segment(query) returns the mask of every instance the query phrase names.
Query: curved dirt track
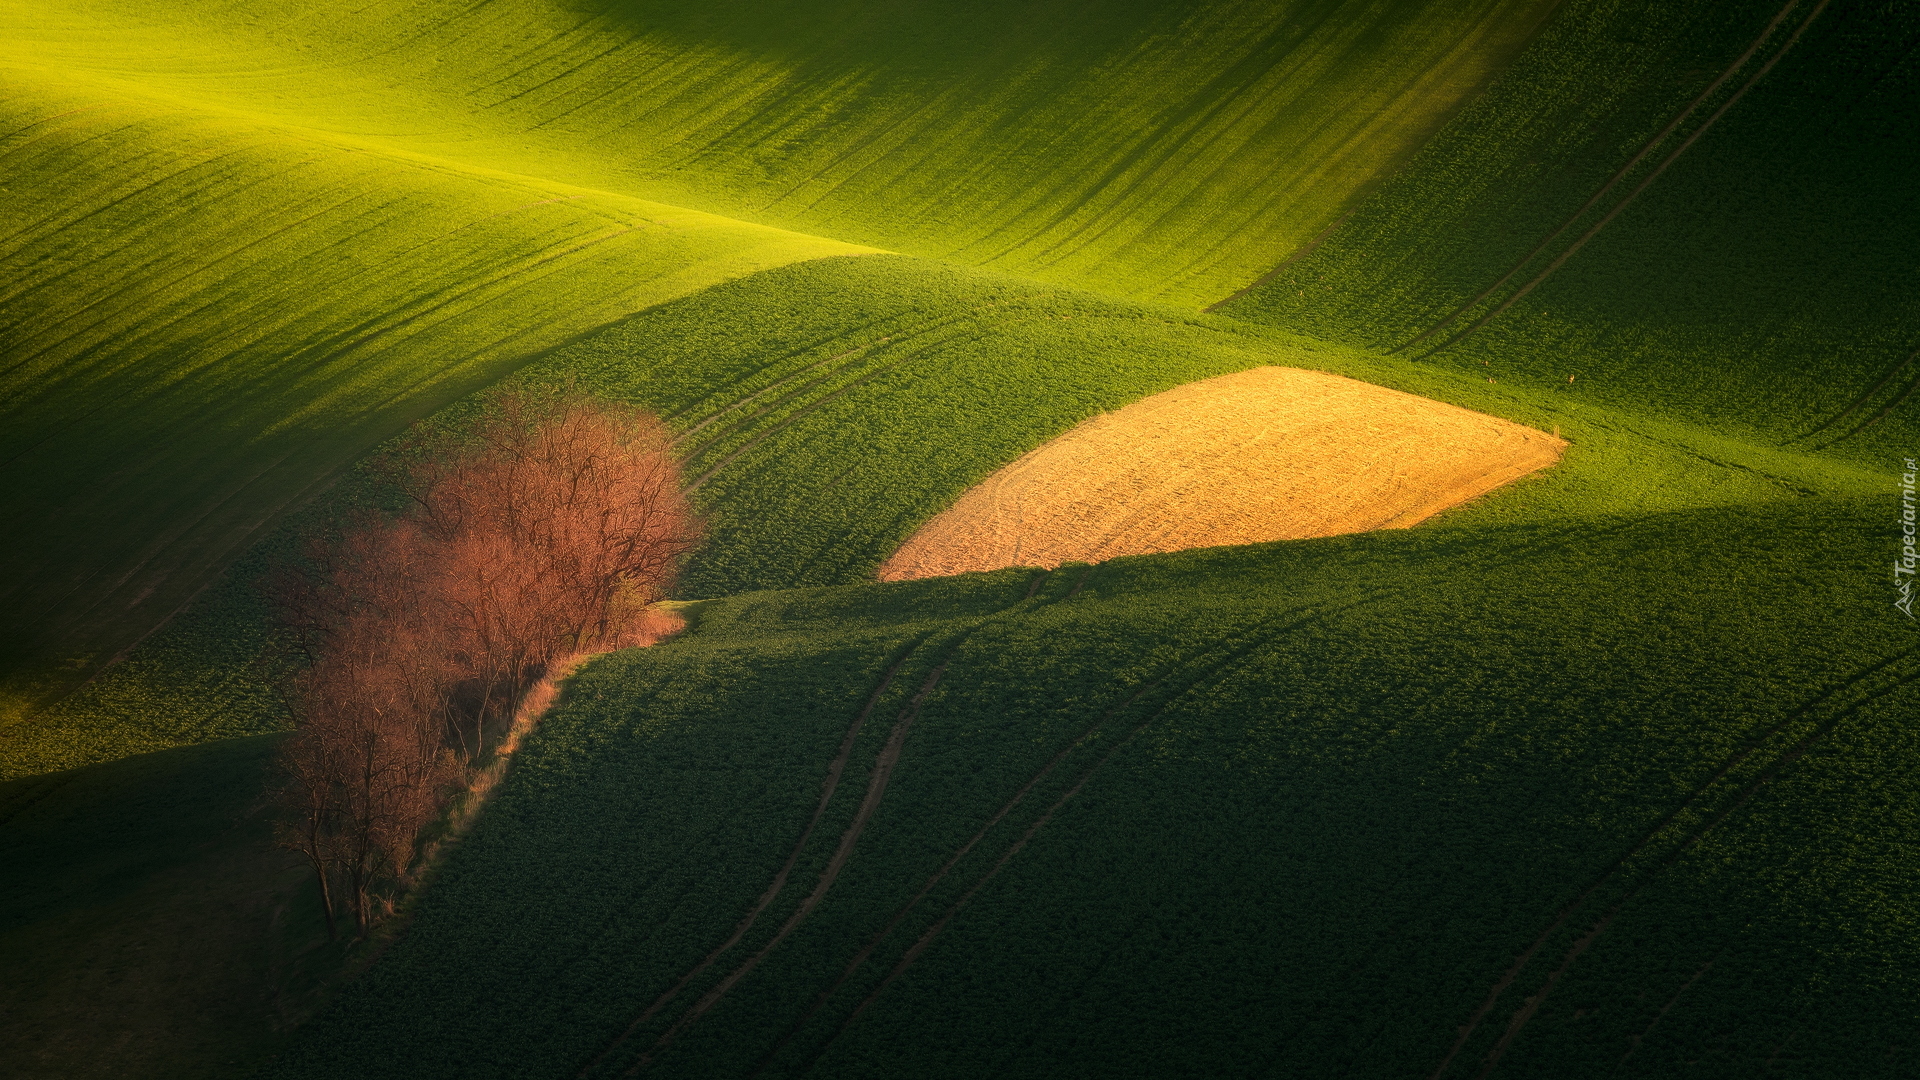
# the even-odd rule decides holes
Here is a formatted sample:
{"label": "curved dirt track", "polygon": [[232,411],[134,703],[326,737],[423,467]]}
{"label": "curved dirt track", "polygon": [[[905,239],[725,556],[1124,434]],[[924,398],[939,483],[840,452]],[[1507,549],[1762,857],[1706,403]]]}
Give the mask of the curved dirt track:
{"label": "curved dirt track", "polygon": [[1262,367],[1181,386],[1088,421],[998,471],[922,527],[879,569],[880,580],[906,580],[1023,565],[1054,567],[1069,561],[1096,562],[1119,556],[1407,527],[1559,460],[1565,441],[1515,423],[1425,398],[1318,371]]}

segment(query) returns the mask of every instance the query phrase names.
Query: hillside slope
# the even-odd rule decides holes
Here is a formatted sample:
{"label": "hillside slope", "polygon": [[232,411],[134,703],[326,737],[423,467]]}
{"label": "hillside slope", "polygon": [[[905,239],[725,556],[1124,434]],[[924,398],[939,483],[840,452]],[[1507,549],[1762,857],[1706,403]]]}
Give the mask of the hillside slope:
{"label": "hillside slope", "polygon": [[0,497],[9,511],[0,534],[0,721],[17,718],[45,696],[96,669],[177,609],[280,514],[410,420],[491,382],[536,355],[653,304],[774,265],[864,249],[596,191],[509,175],[480,173],[119,90],[14,71],[0,114],[0,162],[7,190],[0,258]]}
{"label": "hillside slope", "polygon": [[[569,384],[657,411],[676,429],[696,504],[708,521],[708,540],[686,569],[680,595],[703,599],[758,589],[847,584],[866,580],[917,527],[1003,465],[1091,416],[1191,381],[1268,364],[1333,372],[1558,433],[1574,443],[1565,460],[1551,470],[1444,515],[1423,529],[1468,522],[1532,525],[1567,518],[1627,516],[1822,497],[1865,497],[1885,488],[1883,467],[1732,438],[1712,429],[1607,407],[1578,385],[1532,387],[1399,360],[1219,318],[1148,307],[899,256],[818,259],[753,275],[662,305],[530,363],[511,380],[535,389]],[[250,582],[296,534],[366,491],[350,482],[263,542],[220,586],[116,669],[7,735],[0,776],[21,776],[212,738],[276,729],[281,715],[247,663],[262,639],[263,614]],[[459,424],[472,408],[464,401],[437,414],[436,423]]]}
{"label": "hillside slope", "polygon": [[480,827],[427,894],[407,937],[267,1074],[776,1076],[1671,1075],[1686,1064],[1706,1075],[1904,1076],[1915,1029],[1913,837],[1920,665],[1899,617],[1858,588],[1882,560],[1879,500],[1818,502],[1380,534],[893,585],[751,595],[705,605],[684,641],[603,659],[573,682]]}
{"label": "hillside slope", "polygon": [[1563,383],[1573,373],[1594,397],[1640,412],[1660,412],[1767,442],[1823,447],[1882,462],[1911,448],[1920,341],[1920,146],[1920,8],[1895,0],[1675,5],[1637,0],[1579,0],[1569,5],[1497,81],[1322,244],[1219,312],[1528,385]]}
{"label": "hillside slope", "polygon": [[539,175],[901,251],[1197,307],[1252,280],[1336,219],[1352,197],[1404,160],[1520,48],[1554,5],[1548,0],[1253,0],[1005,1],[964,6],[890,0],[688,3],[671,0],[496,0],[487,4],[347,3],[342,0],[58,0],[0,6],[0,41],[39,64],[135,81],[178,96],[476,166]]}

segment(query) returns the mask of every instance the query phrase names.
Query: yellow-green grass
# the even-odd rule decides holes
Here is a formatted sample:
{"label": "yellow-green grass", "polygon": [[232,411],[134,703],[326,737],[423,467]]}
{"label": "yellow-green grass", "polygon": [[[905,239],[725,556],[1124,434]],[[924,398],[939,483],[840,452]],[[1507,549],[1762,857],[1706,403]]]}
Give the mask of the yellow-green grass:
{"label": "yellow-green grass", "polygon": [[0,241],[0,498],[0,607],[7,611],[0,720],[18,716],[52,688],[112,657],[177,608],[277,516],[404,423],[586,332],[678,295],[785,262],[861,251],[851,246],[577,187],[447,166],[223,114],[16,71],[0,113],[0,175],[6,189]]}
{"label": "yellow-green grass", "polygon": [[957,6],[818,0],[776,8],[743,0],[712,4],[503,0],[477,5],[329,0],[11,0],[0,8],[0,49],[43,70],[91,74],[281,122],[345,132],[370,144],[580,183],[824,235],[1198,307],[1251,282],[1336,220],[1353,198],[1403,161],[1523,44],[1553,6],[1548,0],[1224,0],[1086,5],[1005,1]]}

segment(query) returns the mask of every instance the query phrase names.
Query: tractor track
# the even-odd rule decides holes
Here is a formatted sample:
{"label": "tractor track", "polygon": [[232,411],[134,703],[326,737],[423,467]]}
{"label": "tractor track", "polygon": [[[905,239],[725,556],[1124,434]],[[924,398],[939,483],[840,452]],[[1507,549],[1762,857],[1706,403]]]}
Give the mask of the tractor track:
{"label": "tractor track", "polygon": [[1779,49],[1769,59],[1672,151],[1661,160],[1640,183],[1535,276],[1474,322],[1423,353],[1419,359],[1430,357],[1469,337],[1511,307],[1545,281],[1631,205],[1677,160],[1703,136],[1786,56],[1793,50],[1805,32],[1830,4],[1832,0],[1821,0]]}
{"label": "tractor track", "polygon": [[1600,892],[1630,876],[1624,891],[1585,934],[1575,940],[1562,960],[1540,988],[1525,1001],[1474,1076],[1478,1080],[1490,1074],[1507,1049],[1580,954],[1609,927],[1615,916],[1638,892],[1746,802],[1761,788],[1844,721],[1869,703],[1920,678],[1920,670],[1894,676],[1891,681],[1871,689],[1824,720],[1815,720],[1813,730],[1783,749],[1705,822],[1681,836],[1668,853],[1648,866],[1636,864],[1687,811],[1695,809],[1737,769],[1762,752],[1773,738],[1822,709],[1843,693],[1920,654],[1918,649],[1885,657],[1820,692],[1757,735],[1689,793],[1572,901],[1563,907],[1546,929],[1516,958],[1462,1028],[1456,1042],[1430,1076],[1430,1080],[1440,1080],[1500,1000],[1540,952]]}
{"label": "tractor track", "polygon": [[[1021,598],[1002,610],[979,619],[937,643],[938,658],[930,674],[900,712],[871,771],[866,794],[813,889],[767,943],[731,971],[682,1014],[620,1075],[631,1076],[641,1073],[688,1028],[708,1012],[782,944],[821,903],[851,858],[862,833],[881,803],[912,726],[961,646],[978,630],[991,622],[1048,605],[1049,599],[1034,600],[1054,572],[1045,570],[1035,575]],[[824,791],[810,822],[779,875],[727,941],[713,951],[654,1002],[577,1075],[583,1078],[595,1071],[645,1024],[676,998],[691,983],[743,940],[760,914],[775,902],[832,799],[833,789]],[[930,631],[909,644],[870,697],[828,772],[834,788],[852,751],[858,729],[883,697],[897,675],[929,642]]]}
{"label": "tractor track", "polygon": [[[1309,624],[1399,594],[1397,589],[1380,587],[1332,603],[1304,604],[1244,629],[1228,641],[1217,642],[1189,660],[1168,665],[1176,670],[1204,664],[1205,669],[1160,703],[1079,776],[1069,788],[921,935],[876,987],[870,991],[811,1056],[805,1072],[825,1053],[907,968],[918,958],[961,910],[1086,785],[1103,765],[1187,694],[1229,672],[1285,634]],[[854,958],[758,1063],[750,1076],[762,1075],[778,1055],[903,922],[907,916],[964,857],[1073,751],[1081,748],[1121,713],[1170,681],[1174,674],[1168,671],[1104,713],[1064,749],[1056,753],[987,823],[936,871],[916,894]],[[1571,528],[1552,531],[1482,555],[1475,572],[1516,562],[1575,534]],[[1068,595],[1078,595],[1092,571],[1090,567]],[[1603,532],[1621,532],[1629,526],[1620,525]]]}
{"label": "tractor track", "polygon": [[[1809,438],[1841,422],[1867,404],[1883,389],[1911,366],[1916,359],[1920,359],[1920,348],[1891,365],[1880,378],[1832,417],[1800,435],[1788,440],[1789,443]],[[1895,398],[1893,404],[1897,405],[1905,393],[1911,393],[1910,387]],[[1842,435],[1828,443],[1837,442],[1847,437]],[[1862,429],[1857,427],[1849,435]]]}
{"label": "tractor track", "polygon": [[1680,127],[1762,48],[1801,0],[1788,0],[1744,53],[1739,56],[1608,179],[1590,198],[1496,281],[1454,309],[1425,331],[1389,352],[1396,353],[1409,349],[1451,324],[1466,312],[1488,299],[1546,251],[1583,217],[1597,207],[1609,193]]}
{"label": "tractor track", "polygon": [[747,934],[763,912],[781,893],[804,849],[825,813],[851,755],[857,736],[901,669],[924,641],[926,634],[910,643],[886,671],[879,683],[850,725],[834,758],[829,764],[818,804],[787,859],[756,903],[737,926],[733,934],[692,968],[636,1018],[620,1035],[577,1075],[584,1077],[627,1040],[638,1027],[674,999],[691,982],[715,963]]}

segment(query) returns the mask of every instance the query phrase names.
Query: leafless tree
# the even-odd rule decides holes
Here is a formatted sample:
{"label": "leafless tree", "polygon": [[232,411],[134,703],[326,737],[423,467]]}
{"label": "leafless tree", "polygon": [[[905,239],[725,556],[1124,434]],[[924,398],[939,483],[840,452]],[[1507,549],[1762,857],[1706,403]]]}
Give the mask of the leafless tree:
{"label": "leafless tree", "polygon": [[284,680],[298,729],[282,748],[282,843],[306,856],[319,882],[331,935],[336,894],[351,904],[356,931],[364,936],[373,919],[372,897],[382,882],[404,882],[422,829],[436,817],[461,770],[475,767],[529,688],[560,659],[617,645],[640,626],[646,606],[665,595],[696,533],[663,425],[646,413],[573,394],[505,392],[492,395],[480,420],[460,436],[418,429],[383,465],[410,503],[402,515],[364,515],[276,576],[268,588],[298,659]]}

